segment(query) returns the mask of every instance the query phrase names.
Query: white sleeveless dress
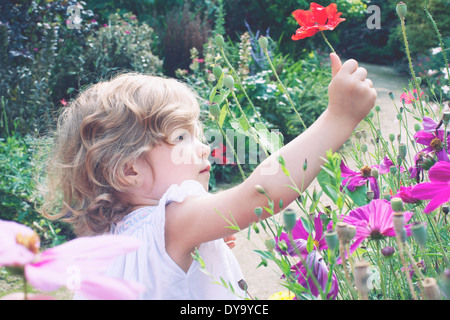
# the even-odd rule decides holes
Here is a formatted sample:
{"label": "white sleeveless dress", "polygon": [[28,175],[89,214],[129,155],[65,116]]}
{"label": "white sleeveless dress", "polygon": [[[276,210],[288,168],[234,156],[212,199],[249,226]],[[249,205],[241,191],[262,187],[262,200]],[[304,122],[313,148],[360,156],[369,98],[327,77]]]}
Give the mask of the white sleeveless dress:
{"label": "white sleeveless dress", "polygon": [[[141,240],[142,244],[138,250],[121,257],[116,258],[108,270],[107,275],[139,283],[145,287],[146,291],[140,295],[139,299],[182,300],[195,300],[199,299],[206,300],[218,300],[241,299],[247,295],[239,287],[238,283],[243,277],[239,264],[230,249],[221,238],[216,240],[201,244],[198,249],[205,266],[203,271],[199,262],[194,260],[186,273],[170,258],[165,249],[165,206],[172,201],[181,202],[189,195],[202,195],[207,197],[208,193],[198,181],[188,180],[179,185],[172,185],[166,192],[161,199],[158,206],[153,206],[140,208],[130,213],[121,221],[112,227],[111,233],[131,236]],[[229,288],[233,288],[234,292]]]}

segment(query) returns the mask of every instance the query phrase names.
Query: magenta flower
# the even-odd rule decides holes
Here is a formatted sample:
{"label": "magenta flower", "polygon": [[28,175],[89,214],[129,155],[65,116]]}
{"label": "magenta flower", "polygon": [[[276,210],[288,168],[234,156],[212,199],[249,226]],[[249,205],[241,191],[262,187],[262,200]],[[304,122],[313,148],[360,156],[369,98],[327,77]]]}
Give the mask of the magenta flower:
{"label": "magenta flower", "polygon": [[425,200],[431,200],[424,210],[425,213],[429,213],[433,211],[443,204],[450,200],[450,163],[443,161],[439,161],[430,168],[429,172],[429,176],[430,182],[421,183],[414,186],[411,192],[412,196],[418,199]]}
{"label": "magenta flower", "polygon": [[[309,234],[304,227],[301,219],[298,219],[292,231],[292,237],[297,248],[302,254],[307,253],[306,246],[303,246],[303,240],[306,241],[308,240]],[[314,234],[313,239],[314,245],[316,250],[322,250],[327,249],[327,245],[325,239],[323,235],[322,221],[319,216],[314,218]],[[296,256],[296,250],[293,248],[289,237],[286,233],[282,232],[279,238],[277,236],[275,239],[277,244],[279,241],[284,240],[287,245],[287,252],[283,250],[277,245],[277,248],[278,251],[283,254],[288,254],[291,256]]]}
{"label": "magenta flower", "polygon": [[[341,184],[342,188],[345,187],[352,192],[356,190],[356,188],[365,185],[368,181],[370,185],[370,189],[374,192],[374,199],[379,199],[380,193],[378,183],[376,178],[372,176],[372,168],[377,168],[380,174],[385,174],[389,172],[389,168],[393,165],[392,161],[389,158],[385,157],[380,165],[375,165],[371,167],[367,166],[363,166],[359,172],[354,171],[348,168],[342,160],[340,165],[341,171],[341,175],[344,179]],[[405,169],[401,168],[399,169],[402,171]]]}
{"label": "magenta flower", "polygon": [[136,239],[123,236],[103,236],[78,238],[55,247],[39,252],[40,241],[37,235],[32,229],[12,221],[0,221],[0,266],[13,267],[23,269],[25,279],[36,289],[49,292],[64,286],[80,294],[87,299],[133,299],[137,298],[142,289],[141,285],[128,283],[122,280],[108,277],[103,274],[115,257],[136,250],[141,243]]}
{"label": "magenta flower", "polygon": [[415,133],[414,140],[418,143],[428,147],[423,149],[420,152],[427,154],[433,154],[437,157],[438,161],[445,161],[449,162],[448,152],[450,137],[447,137],[447,150],[445,150],[444,145],[444,130],[435,130],[435,132],[429,132],[422,130]]}
{"label": "magenta flower", "polygon": [[[394,230],[392,218],[393,212],[389,201],[382,199],[377,199],[372,201],[368,204],[351,211],[349,214],[342,217],[342,221],[348,224],[356,227],[356,233],[353,244],[350,247],[350,253],[354,252],[361,242],[367,238],[375,240],[381,239],[385,237],[392,237],[396,235]],[[408,222],[412,216],[412,212],[408,212],[404,212],[405,222]],[[411,233],[410,229],[411,225],[405,225],[408,237]]]}
{"label": "magenta flower", "polygon": [[[325,290],[328,280],[329,270],[320,253],[315,250],[308,254],[305,259],[306,263],[311,270],[311,272],[316,278],[323,292]],[[319,290],[313,281],[312,277],[307,278],[307,270],[301,260],[300,262],[290,268],[295,273],[297,280],[299,284],[306,288],[310,288],[311,294],[317,297],[320,295]],[[339,289],[338,281],[336,276],[333,271],[330,290],[327,295],[327,299],[336,299]]]}
{"label": "magenta flower", "polygon": [[412,190],[413,186],[401,186],[397,193],[394,197],[397,197],[401,198],[404,203],[415,203],[421,200],[412,196]]}

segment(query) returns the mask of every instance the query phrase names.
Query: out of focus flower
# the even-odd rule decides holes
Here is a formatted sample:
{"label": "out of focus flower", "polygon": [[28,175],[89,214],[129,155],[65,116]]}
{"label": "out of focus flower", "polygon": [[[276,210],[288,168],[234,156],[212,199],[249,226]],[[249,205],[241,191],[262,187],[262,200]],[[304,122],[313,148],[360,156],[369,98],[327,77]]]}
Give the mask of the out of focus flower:
{"label": "out of focus flower", "polygon": [[[413,102],[418,100],[418,92],[415,88],[412,92],[402,93],[400,97],[400,101],[406,104],[412,104]],[[421,96],[425,93],[421,91],[420,96]]]}
{"label": "out of focus flower", "polygon": [[[310,268],[312,274],[316,277],[317,281],[321,288],[321,290],[325,290],[327,285],[328,281],[329,270],[323,258],[318,251],[314,250],[306,256],[305,261],[306,265]],[[304,265],[302,261],[291,267],[291,269],[295,274],[298,280],[299,284],[306,288],[310,288],[311,292],[314,296],[318,297],[320,293],[312,278],[312,277],[307,278],[307,270]],[[327,295],[327,299],[336,299],[339,290],[339,286],[335,273],[332,274],[331,286],[330,290]]]}
{"label": "out of focus flower", "polygon": [[429,213],[433,211],[443,204],[450,200],[450,187],[449,183],[450,179],[450,163],[444,161],[440,161],[433,165],[429,171],[429,176],[430,182],[426,182],[418,184],[414,186],[411,192],[412,196],[418,199],[425,200],[430,200],[429,204],[428,204],[424,210],[425,213]]}
{"label": "out of focus flower", "polygon": [[55,247],[39,252],[40,244],[38,235],[31,229],[16,222],[0,220],[0,267],[13,267],[18,270],[22,270],[26,281],[36,289],[43,291],[50,292],[64,286],[78,293],[87,299],[136,299],[141,291],[141,286],[103,275],[109,265],[115,257],[125,254],[138,248],[140,243],[137,239],[123,236],[104,236],[77,238]]}
{"label": "out of focus flower", "polygon": [[[314,231],[313,240],[316,250],[322,250],[327,249],[327,246],[325,238],[323,235],[323,226],[321,218],[318,216],[314,218]],[[292,230],[292,235],[293,241],[296,245],[302,243],[308,240],[309,234],[304,227],[301,219],[298,219],[294,226]],[[287,245],[287,252],[283,250],[277,246],[277,250],[278,250],[283,254],[288,254],[292,256],[298,255],[294,248],[293,248],[289,237],[286,233],[282,232],[279,238],[278,237],[275,239],[277,243],[280,241],[284,241]],[[305,247],[298,245],[296,249],[300,249],[301,254],[306,253],[306,247]]]}

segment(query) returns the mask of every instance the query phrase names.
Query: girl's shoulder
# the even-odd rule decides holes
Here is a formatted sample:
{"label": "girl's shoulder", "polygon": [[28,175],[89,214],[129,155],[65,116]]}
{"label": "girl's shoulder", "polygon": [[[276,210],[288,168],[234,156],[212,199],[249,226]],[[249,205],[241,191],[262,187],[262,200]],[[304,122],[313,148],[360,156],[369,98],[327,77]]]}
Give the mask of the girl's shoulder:
{"label": "girl's shoulder", "polygon": [[138,208],[127,215],[120,221],[112,226],[111,233],[116,234],[130,234],[135,232],[141,228],[146,228],[149,224],[163,232],[165,221],[165,209],[166,205],[172,202],[182,202],[186,197],[191,195],[200,196],[208,195],[208,193],[199,182],[192,180],[188,180],[178,185],[171,185],[161,198],[157,206],[149,206]]}

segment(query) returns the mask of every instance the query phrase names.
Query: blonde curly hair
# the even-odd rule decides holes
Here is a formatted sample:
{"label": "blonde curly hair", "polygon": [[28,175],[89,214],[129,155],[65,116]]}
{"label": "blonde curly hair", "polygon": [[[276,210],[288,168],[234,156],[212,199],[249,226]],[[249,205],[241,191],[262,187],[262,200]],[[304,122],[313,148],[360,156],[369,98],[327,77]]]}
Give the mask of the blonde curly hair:
{"label": "blonde curly hair", "polygon": [[126,192],[130,186],[123,183],[125,163],[135,160],[158,144],[168,142],[171,132],[179,128],[190,128],[198,126],[200,110],[197,95],[186,85],[178,80],[133,73],[124,73],[108,81],[103,81],[89,87],[80,94],[61,111],[52,140],[51,154],[46,165],[45,179],[40,189],[44,199],[40,211],[48,219],[62,219],[71,223],[77,236],[84,236],[106,233],[112,223],[120,221],[130,210],[127,205],[120,202],[117,192]]}

